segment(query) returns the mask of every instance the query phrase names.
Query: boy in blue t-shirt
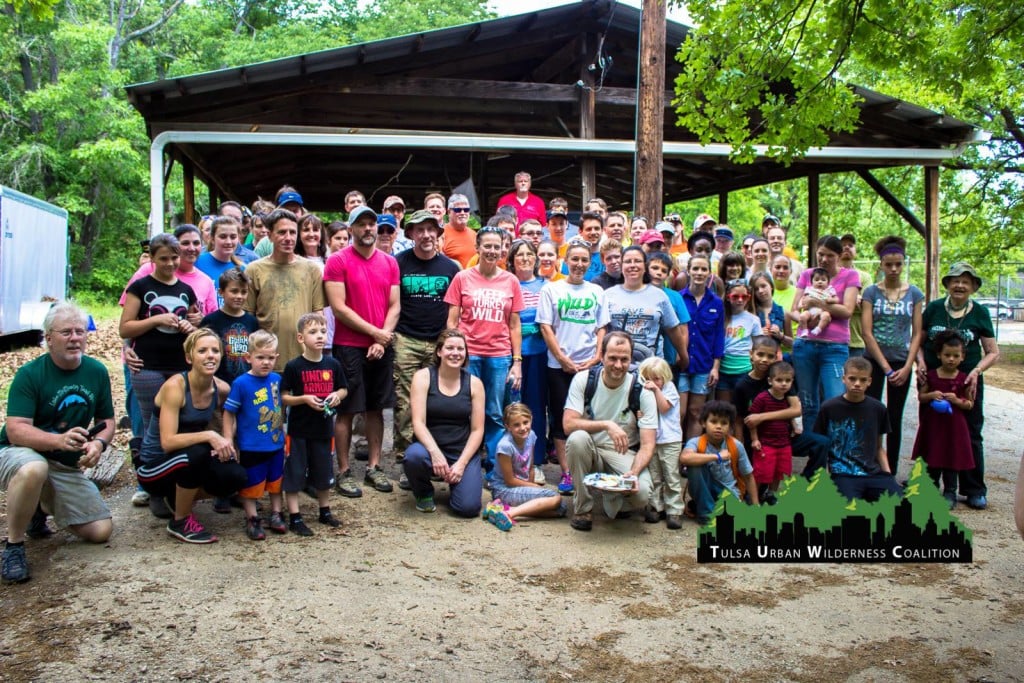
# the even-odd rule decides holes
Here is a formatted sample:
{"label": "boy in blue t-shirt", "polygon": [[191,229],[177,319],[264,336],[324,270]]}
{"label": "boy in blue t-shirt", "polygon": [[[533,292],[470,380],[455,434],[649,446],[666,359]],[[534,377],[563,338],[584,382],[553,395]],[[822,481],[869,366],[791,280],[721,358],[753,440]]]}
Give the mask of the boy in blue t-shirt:
{"label": "boy in blue t-shirt", "polygon": [[[704,404],[699,420],[703,434],[690,440],[686,443],[680,456],[680,463],[686,466],[690,493],[693,503],[693,513],[700,525],[707,524],[720,494],[727,488],[738,499],[743,500],[745,496],[749,497],[749,502],[755,505],[759,503],[756,484],[753,475],[753,468],[742,443],[728,434],[735,419],[736,409],[732,404],[724,401],[712,400]],[[745,493],[741,491],[734,472],[734,459],[735,467],[745,489]]]}
{"label": "boy in blue t-shirt", "polygon": [[239,493],[246,516],[246,533],[251,540],[265,540],[265,534],[256,511],[256,501],[266,492],[270,494],[272,512],[268,522],[269,528],[276,533],[287,533],[287,527],[282,516],[282,482],[284,459],[283,411],[280,392],[281,376],[272,371],[278,356],[276,335],[263,330],[259,330],[249,335],[247,359],[251,366],[249,372],[237,378],[232,385],[224,407],[224,437],[230,440],[236,440],[240,462],[247,470],[247,485]]}
{"label": "boy in blue t-shirt", "polygon": [[238,377],[249,371],[250,367],[246,357],[249,335],[260,328],[256,317],[243,309],[248,293],[249,279],[241,269],[231,268],[222,273],[218,280],[218,298],[223,302],[219,310],[209,313],[201,320],[200,327],[210,328],[220,337],[224,351],[221,363],[216,373],[217,377],[230,384]]}
{"label": "boy in blue t-shirt", "polygon": [[289,407],[288,433],[289,441],[289,453],[285,461],[283,484],[289,515],[289,530],[301,536],[312,536],[313,532],[303,521],[299,508],[298,494],[308,483],[316,492],[319,508],[319,523],[337,528],[342,524],[332,515],[329,504],[330,490],[334,483],[332,438],[334,431],[333,411],[347,395],[347,384],[340,361],[323,353],[327,337],[327,325],[325,317],[318,313],[307,313],[300,317],[297,324],[299,342],[303,348],[303,354],[288,362],[284,369],[281,387],[283,404]]}

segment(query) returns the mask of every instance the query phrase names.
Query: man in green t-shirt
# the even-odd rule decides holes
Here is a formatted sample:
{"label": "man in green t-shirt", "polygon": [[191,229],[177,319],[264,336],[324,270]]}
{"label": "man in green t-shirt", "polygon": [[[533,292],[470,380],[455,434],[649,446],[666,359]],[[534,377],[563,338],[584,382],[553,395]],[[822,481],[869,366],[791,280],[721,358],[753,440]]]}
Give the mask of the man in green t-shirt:
{"label": "man in green t-shirt", "polygon": [[[109,374],[100,362],[85,355],[88,316],[74,304],[63,302],[54,305],[43,320],[47,353],[20,368],[11,383],[6,423],[0,433],[0,490],[6,491],[8,539],[2,554],[2,578],[5,583],[22,583],[30,578],[24,548],[25,535],[37,506],[52,514],[56,524],[91,542],[104,544],[112,533],[111,514],[94,484],[83,475],[82,470],[96,465],[114,433],[115,425]],[[95,432],[88,428],[95,423]]]}

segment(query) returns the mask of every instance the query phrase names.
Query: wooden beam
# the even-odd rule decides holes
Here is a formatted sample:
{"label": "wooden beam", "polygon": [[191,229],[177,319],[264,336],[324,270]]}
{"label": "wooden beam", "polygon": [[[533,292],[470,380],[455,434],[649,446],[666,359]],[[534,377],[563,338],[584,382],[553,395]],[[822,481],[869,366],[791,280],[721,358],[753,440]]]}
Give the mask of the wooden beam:
{"label": "wooden beam", "polygon": [[926,236],[926,226],[917,218],[915,214],[894,196],[870,171],[858,169],[856,172],[868,185],[908,223],[922,236]]}
{"label": "wooden beam", "polygon": [[[594,87],[595,83],[594,74],[586,67],[589,62],[589,48],[595,44],[592,36],[586,35],[579,41],[580,57],[580,76],[583,86],[578,88],[579,110],[579,123],[580,139],[596,139],[596,100]],[[580,184],[582,201],[586,202],[598,196],[597,191],[596,164],[593,157],[583,157],[580,162]]]}
{"label": "wooden beam", "polygon": [[926,248],[926,300],[932,300],[938,297],[940,281],[940,260],[939,256],[940,242],[939,217],[939,168],[935,166],[926,166],[924,170],[925,200],[925,231],[924,235]]}
{"label": "wooden beam", "polygon": [[568,41],[533,69],[524,80],[537,84],[547,82],[573,65],[575,56],[578,52],[577,39]]}
{"label": "wooden beam", "polygon": [[663,189],[662,145],[664,140],[665,80],[665,58],[666,6],[665,0],[643,0],[640,31],[640,67],[637,106],[635,208],[642,215],[659,217],[663,215],[664,200]]}
{"label": "wooden beam", "polygon": [[182,162],[184,193],[184,222],[195,224],[196,220],[195,203],[195,178],[194,167],[191,160],[186,156]]}
{"label": "wooden beam", "polygon": [[718,223],[728,223],[728,203],[729,193],[725,191],[718,194]]}
{"label": "wooden beam", "polygon": [[819,220],[819,207],[820,179],[818,173],[811,173],[807,175],[808,185],[808,232],[807,236],[808,252],[808,266],[813,267],[816,263],[816,244],[818,240],[820,227]]}

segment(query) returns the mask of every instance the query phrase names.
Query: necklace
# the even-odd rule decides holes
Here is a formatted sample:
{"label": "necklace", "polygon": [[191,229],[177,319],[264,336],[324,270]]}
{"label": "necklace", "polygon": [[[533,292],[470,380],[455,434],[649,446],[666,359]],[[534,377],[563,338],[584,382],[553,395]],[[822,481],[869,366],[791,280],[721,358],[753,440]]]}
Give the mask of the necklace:
{"label": "necklace", "polygon": [[893,293],[883,280],[881,285],[886,301],[891,305],[897,304],[901,300],[904,291],[903,287],[903,283],[898,283],[895,290],[895,295]]}
{"label": "necklace", "polygon": [[971,309],[972,304],[969,299],[962,307],[952,307],[948,295],[944,303],[947,319],[947,327],[959,331]]}

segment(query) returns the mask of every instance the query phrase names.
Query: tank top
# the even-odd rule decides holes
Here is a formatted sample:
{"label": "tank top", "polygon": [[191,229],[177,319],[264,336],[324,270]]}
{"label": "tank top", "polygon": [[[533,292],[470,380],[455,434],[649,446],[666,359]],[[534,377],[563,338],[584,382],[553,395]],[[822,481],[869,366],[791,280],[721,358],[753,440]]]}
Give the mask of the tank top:
{"label": "tank top", "polygon": [[[193,402],[187,371],[182,374],[185,385],[185,403],[179,414],[178,433],[196,433],[205,430],[213,416],[216,402],[212,396],[209,405],[203,409],[196,408]],[[160,461],[166,456],[161,446],[159,424],[160,408],[154,405],[154,411],[140,449],[139,456],[143,464],[152,464]],[[215,394],[216,388],[215,383],[211,388],[211,392]]]}
{"label": "tank top", "polygon": [[472,400],[471,395],[471,374],[465,369],[461,369],[459,391],[452,397],[441,392],[438,386],[438,367],[429,367],[429,385],[426,404],[427,404],[426,426],[440,449],[448,458],[458,458],[468,440],[471,429]]}

